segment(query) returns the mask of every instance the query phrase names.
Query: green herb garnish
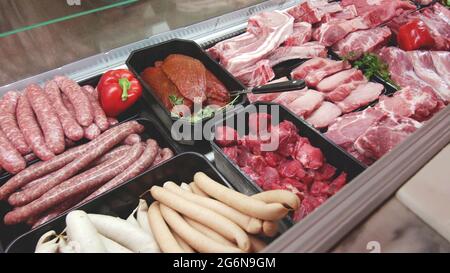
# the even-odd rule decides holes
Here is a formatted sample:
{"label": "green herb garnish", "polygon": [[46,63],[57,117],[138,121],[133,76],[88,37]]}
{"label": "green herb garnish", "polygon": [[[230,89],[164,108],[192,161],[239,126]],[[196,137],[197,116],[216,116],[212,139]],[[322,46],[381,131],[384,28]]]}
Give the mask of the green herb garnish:
{"label": "green herb garnish", "polygon": [[178,105],[182,105],[184,101],[184,98],[182,97],[178,97],[174,95],[169,95],[169,99],[171,103],[175,106]]}
{"label": "green herb garnish", "polygon": [[361,58],[353,62],[353,66],[364,71],[364,75],[369,79],[373,78],[374,76],[378,76],[387,82],[391,83],[393,85],[397,88],[399,87],[391,78],[388,65],[383,61],[375,54],[371,53],[365,53]]}

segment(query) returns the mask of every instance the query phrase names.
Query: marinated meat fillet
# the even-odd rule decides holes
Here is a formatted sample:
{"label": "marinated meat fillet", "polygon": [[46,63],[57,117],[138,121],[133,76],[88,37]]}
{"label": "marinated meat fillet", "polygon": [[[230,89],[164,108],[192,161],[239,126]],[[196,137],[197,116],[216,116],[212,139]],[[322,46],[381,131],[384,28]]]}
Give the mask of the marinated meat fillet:
{"label": "marinated meat fillet", "polygon": [[367,105],[371,102],[376,100],[380,96],[384,89],[383,85],[378,83],[368,82],[360,85],[354,90],[343,100],[337,103],[337,104],[341,109],[343,113],[347,113]]}
{"label": "marinated meat fillet", "polygon": [[227,89],[221,81],[217,79],[217,77],[208,70],[206,70],[206,90],[207,102],[212,101],[216,102],[217,105],[222,106],[223,106],[229,103],[230,99],[230,97],[229,93]]}
{"label": "marinated meat fillet", "polygon": [[351,69],[345,70],[337,73],[324,79],[317,84],[317,90],[321,91],[322,92],[330,92],[334,90],[343,84],[348,83],[352,81],[360,81],[365,79],[364,75],[363,74],[360,70],[353,68]]}
{"label": "marinated meat fillet", "polygon": [[178,89],[166,75],[160,67],[147,67],[142,73],[142,77],[145,82],[151,87],[155,94],[161,101],[166,108],[171,111],[174,106],[174,102],[171,98],[175,99],[178,98],[182,99],[182,103],[188,107],[191,108],[193,104],[189,99],[183,98],[183,96]]}
{"label": "marinated meat fillet", "polygon": [[310,23],[304,22],[298,22],[293,24],[293,32],[287,39],[284,43],[285,46],[298,46],[310,41],[312,37],[312,26]]}
{"label": "marinated meat fillet", "polygon": [[342,113],[341,109],[333,103],[325,101],[325,102],[306,119],[307,122],[311,124],[316,128],[325,128],[327,127],[335,121],[337,117],[339,117]]}
{"label": "marinated meat fillet", "polygon": [[316,57],[326,57],[327,53],[327,49],[322,45],[316,42],[309,42],[299,46],[278,47],[268,58],[270,62],[270,66],[274,66],[285,61],[295,59],[308,59]]}
{"label": "marinated meat fillet", "polygon": [[161,67],[166,75],[178,89],[183,96],[191,101],[200,103],[206,101],[206,83],[205,68],[201,62],[189,56],[178,54],[170,54],[164,61]]}
{"label": "marinated meat fillet", "polygon": [[338,42],[333,46],[333,50],[341,57],[345,57],[350,60],[355,60],[362,56],[364,53],[373,52],[378,49],[387,44],[391,36],[391,30],[387,27],[373,28],[375,29],[362,30],[356,31],[348,35],[343,39]]}

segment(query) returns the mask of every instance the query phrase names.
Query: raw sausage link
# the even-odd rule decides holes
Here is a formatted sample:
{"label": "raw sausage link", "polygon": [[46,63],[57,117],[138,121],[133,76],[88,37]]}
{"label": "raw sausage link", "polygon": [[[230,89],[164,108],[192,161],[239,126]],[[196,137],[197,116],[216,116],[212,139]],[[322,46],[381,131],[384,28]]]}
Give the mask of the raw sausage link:
{"label": "raw sausage link", "polygon": [[61,93],[57,84],[54,80],[52,80],[47,82],[44,89],[50,102],[57,114],[63,128],[65,134],[70,140],[75,141],[81,140],[83,137],[83,130],[76,120],[64,105],[61,97]]}
{"label": "raw sausage link", "polygon": [[163,162],[173,157],[174,155],[173,151],[168,148],[163,148],[161,151],[161,161],[159,162]]}
{"label": "raw sausage link", "polygon": [[162,150],[159,146],[158,148],[158,152],[156,157],[153,163],[152,162],[152,167],[157,165],[161,162],[162,158],[161,153]]}
{"label": "raw sausage link", "polygon": [[123,172],[122,172],[112,180],[105,184],[96,191],[83,200],[84,201],[90,200],[103,193],[135,177],[140,174],[148,168],[153,162],[156,156],[158,149],[158,145],[156,141],[152,139],[146,141],[147,145],[141,157],[128,168]]}
{"label": "raw sausage link", "polygon": [[87,144],[86,149],[82,155],[63,167],[57,171],[39,179],[39,183],[34,187],[25,190],[11,195],[8,199],[9,203],[14,206],[22,206],[31,202],[44,194],[57,185],[73,176],[81,170],[90,165],[90,163],[110,150],[124,139],[130,134],[134,133],[142,126],[135,121],[131,121],[113,128],[107,131],[101,136]]}
{"label": "raw sausage link", "polygon": [[0,101],[0,127],[3,131],[14,147],[23,155],[31,153],[31,150],[18,126],[16,119],[16,110],[20,94],[13,91],[11,91],[6,93]]}
{"label": "raw sausage link", "polygon": [[95,96],[95,89],[91,86],[87,85],[82,87],[82,89],[85,93],[89,100],[90,100],[93,111],[94,119],[95,124],[99,127],[101,131],[106,131],[109,127],[109,123],[107,119],[106,115],[104,111],[100,105],[98,100]]}
{"label": "raw sausage link", "polygon": [[80,86],[74,81],[64,76],[58,76],[54,78],[63,93],[67,96],[71,103],[74,107],[76,115],[76,118],[79,124],[85,127],[90,126],[93,122],[94,119],[92,106],[88,98],[82,90]]}
{"label": "raw sausage link", "polygon": [[134,144],[142,141],[141,137],[137,134],[132,134],[128,136],[123,142],[124,145],[132,145]]}
{"label": "raw sausage link", "polygon": [[102,184],[122,172],[133,162],[139,158],[143,151],[144,147],[143,143],[139,143],[134,145],[130,151],[130,153],[120,158],[112,159],[72,178],[60,184],[49,191],[33,202],[22,207],[20,207],[6,214],[4,220],[6,224],[10,225],[20,223],[25,221],[31,217],[35,216],[62,202],[79,194],[85,192]]}
{"label": "raw sausage link", "polygon": [[112,158],[119,157],[117,156],[122,156],[123,154],[128,152],[131,147],[130,145],[123,145],[115,148],[98,159],[92,163],[92,166],[95,166],[100,164]]}
{"label": "raw sausage link", "polygon": [[10,173],[15,174],[26,168],[26,163],[24,159],[21,154],[17,151],[9,141],[3,131],[0,128],[0,164],[4,169]]}
{"label": "raw sausage link", "polygon": [[89,126],[84,128],[84,137],[89,140],[92,140],[98,137],[101,133],[101,131],[99,127],[94,123],[93,123]]}
{"label": "raw sausage link", "polygon": [[33,84],[28,86],[25,93],[30,104],[36,116],[44,135],[45,140],[48,146],[53,153],[58,154],[62,153],[65,149],[64,132],[58,118],[49,101],[45,93],[39,85]]}
{"label": "raw sausage link", "polygon": [[23,134],[27,142],[30,146],[34,154],[42,160],[46,161],[52,159],[55,155],[49,148],[45,142],[45,141],[38,123],[36,119],[26,96],[22,94],[19,99],[17,109],[17,120],[19,127]]}
{"label": "raw sausage link", "polygon": [[108,117],[107,120],[108,120],[109,126],[114,126],[118,124],[119,122],[116,118]]}

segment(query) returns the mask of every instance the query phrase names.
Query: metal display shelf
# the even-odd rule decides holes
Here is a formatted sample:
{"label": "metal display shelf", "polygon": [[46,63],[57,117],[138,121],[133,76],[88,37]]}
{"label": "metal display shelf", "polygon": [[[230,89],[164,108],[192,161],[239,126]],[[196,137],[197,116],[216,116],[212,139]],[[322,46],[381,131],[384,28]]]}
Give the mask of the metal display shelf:
{"label": "metal display shelf", "polygon": [[[379,160],[311,214],[286,232],[267,247],[264,252],[325,252],[331,248],[343,237],[388,198],[442,148],[450,142],[450,106],[447,106],[391,152]],[[57,75],[67,75],[75,80],[80,81],[114,68],[122,67],[130,52],[137,49],[175,38],[191,39],[202,45],[207,45],[239,32],[245,29],[248,18],[255,13],[270,10],[284,10],[299,2],[292,1],[269,1],[202,22],[150,37],[146,39],[65,65],[59,68],[0,87],[0,96],[10,90],[21,90],[31,83],[41,83]],[[208,154],[209,160],[214,158]]]}

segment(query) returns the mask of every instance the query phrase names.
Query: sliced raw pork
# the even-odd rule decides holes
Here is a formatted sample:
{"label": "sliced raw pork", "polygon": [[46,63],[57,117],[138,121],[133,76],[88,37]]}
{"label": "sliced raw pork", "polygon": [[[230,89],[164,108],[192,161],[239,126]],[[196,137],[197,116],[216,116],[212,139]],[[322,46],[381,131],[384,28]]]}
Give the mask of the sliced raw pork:
{"label": "sliced raw pork", "polygon": [[387,44],[391,36],[391,30],[387,27],[381,27],[372,29],[364,30],[360,30],[349,34],[343,39],[338,42],[333,46],[333,50],[341,57],[345,57],[350,60],[355,60],[362,56],[364,52],[365,53],[369,52],[373,52],[378,49]]}
{"label": "sliced raw pork", "polygon": [[[259,102],[257,101],[266,102],[270,102],[275,99],[283,93],[274,93],[258,94],[248,93],[247,96],[250,102],[250,103]],[[276,80],[271,81],[270,83],[274,83],[288,81],[288,79],[287,77],[283,77]]]}
{"label": "sliced raw pork", "polygon": [[333,21],[348,20],[352,19],[358,16],[358,14],[355,6],[354,5],[350,5],[345,7],[344,7],[342,11],[335,13],[326,14],[322,19],[322,23],[325,23]]}
{"label": "sliced raw pork", "polygon": [[378,83],[368,82],[369,83],[359,85],[355,90],[351,92],[349,96],[348,96],[343,100],[337,103],[337,104],[341,109],[343,113],[347,113],[367,105],[371,102],[376,100],[382,93],[384,89],[383,85]]}
{"label": "sliced raw pork", "polygon": [[292,46],[280,47],[275,50],[268,58],[272,67],[278,64],[288,60],[297,59],[310,59],[316,57],[326,57],[327,53],[327,49],[322,45],[316,42],[309,42],[299,46]]}
{"label": "sliced raw pork", "polygon": [[346,61],[340,61],[328,60],[326,64],[324,66],[320,67],[319,68],[308,73],[308,74],[305,78],[305,82],[306,82],[308,86],[315,87],[320,81],[326,77],[334,74],[343,70],[351,68],[351,65]]}
{"label": "sliced raw pork", "polygon": [[218,43],[212,47],[207,50],[208,54],[215,59],[222,59],[227,57],[231,57],[233,53],[239,50],[239,49],[255,42],[258,40],[258,37],[252,33],[248,32],[245,33]]}
{"label": "sliced raw pork", "polygon": [[365,80],[354,81],[341,85],[332,91],[328,93],[325,93],[327,101],[328,100],[334,102],[338,102],[344,100],[352,91],[356,89],[359,85],[367,83],[368,81],[367,79],[363,79]]}
{"label": "sliced raw pork", "polygon": [[318,41],[322,44],[326,46],[331,46],[342,39],[346,37],[348,34],[358,30],[368,29],[369,27],[360,16],[355,18],[350,20],[345,20],[333,21],[321,24],[318,28],[313,31],[313,36],[314,40]]}
{"label": "sliced raw pork", "polygon": [[408,54],[410,58],[414,68],[415,73],[425,82],[427,83],[435,90],[442,100],[449,102],[450,100],[450,87],[443,78],[441,78],[436,71],[433,62],[432,57],[430,52],[426,51],[409,51]]}
{"label": "sliced raw pork", "polygon": [[233,75],[238,79],[245,85],[249,87],[253,87],[263,85],[267,83],[272,80],[276,76],[270,65],[269,60],[263,59],[258,62],[254,65],[246,68],[241,69],[241,70]]}
{"label": "sliced raw pork", "polygon": [[284,92],[282,93],[272,101],[272,103],[276,103],[287,107],[289,104],[298,98],[306,94],[306,93],[308,89],[306,87],[305,89],[296,91]]}
{"label": "sliced raw pork", "polygon": [[322,92],[330,92],[334,90],[339,87],[339,86],[352,81],[357,81],[364,80],[365,78],[363,74],[360,70],[353,68],[351,69],[345,70],[337,73],[324,79],[317,84],[317,90],[321,91]]}
{"label": "sliced raw pork", "polygon": [[306,119],[307,122],[311,124],[316,128],[325,128],[335,121],[335,119],[341,115],[342,113],[341,109],[333,103],[325,101],[325,102]]}
{"label": "sliced raw pork", "polygon": [[434,67],[438,74],[445,80],[448,85],[450,85],[450,52],[444,51],[432,51],[430,52],[433,61]]}
{"label": "sliced raw pork", "polygon": [[435,94],[431,91],[425,92],[418,91],[408,87],[394,93],[394,95],[390,97],[386,96],[381,96],[379,102],[375,107],[376,109],[402,117],[407,117],[412,118],[418,121],[423,121],[429,119],[435,112],[439,110],[439,102]]}
{"label": "sliced raw pork", "polygon": [[293,24],[293,31],[292,35],[288,37],[284,44],[286,45],[284,46],[298,46],[310,41],[312,37],[312,26],[310,23],[304,22],[298,22]]}
{"label": "sliced raw pork", "polygon": [[287,107],[290,110],[298,116],[303,117],[307,116],[313,112],[315,110],[320,107],[324,99],[324,95],[320,92],[319,92],[312,90],[308,90],[304,95],[291,102]]}
{"label": "sliced raw pork", "polygon": [[293,18],[286,13],[275,11],[269,12],[262,12],[250,18],[248,23],[249,25],[249,30],[259,38],[255,41],[234,51],[232,55],[221,59],[221,61],[228,71],[235,75],[239,73],[244,68],[252,66],[262,59],[268,54],[281,45],[293,32]]}
{"label": "sliced raw pork", "polygon": [[329,3],[325,0],[308,0],[288,10],[288,13],[295,18],[295,21],[305,22],[312,23],[317,23],[321,21],[322,17],[328,14],[338,12],[343,10],[340,4],[336,2],[332,3]]}
{"label": "sliced raw pork", "polygon": [[322,67],[327,65],[331,60],[326,58],[316,57],[318,58],[313,58],[305,62],[296,68],[291,72],[291,77],[294,79],[305,79],[308,74],[309,73],[314,70]]}
{"label": "sliced raw pork", "polygon": [[374,124],[361,135],[356,141],[354,145],[358,152],[366,157],[377,160],[387,153],[391,151],[394,147],[405,139],[410,135],[415,132],[417,128],[420,128],[421,124],[413,119],[394,116],[389,116]]}

